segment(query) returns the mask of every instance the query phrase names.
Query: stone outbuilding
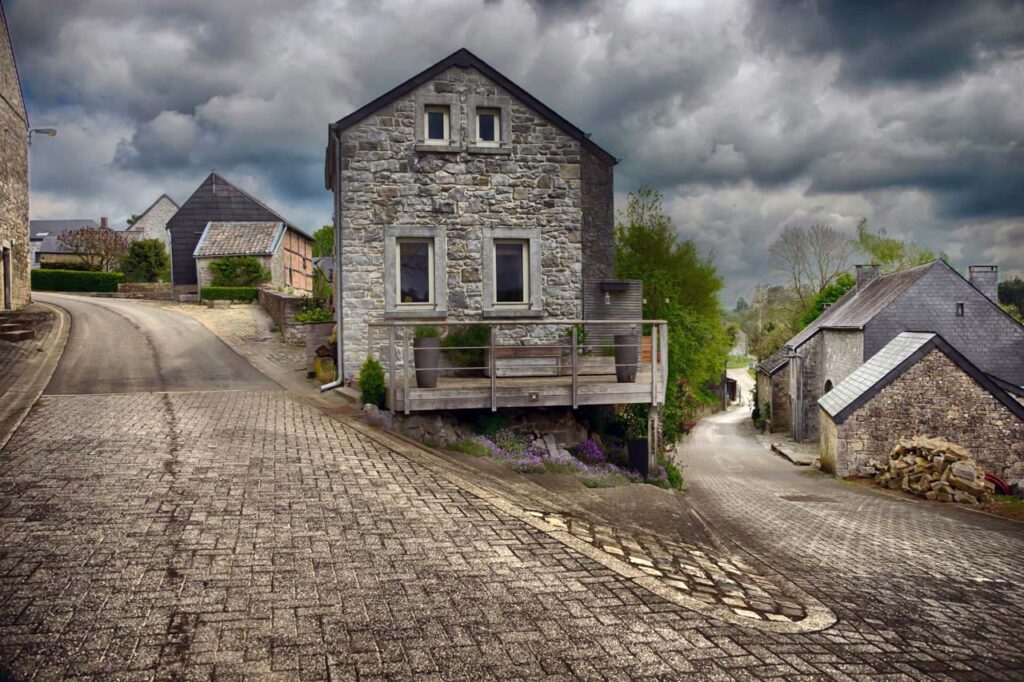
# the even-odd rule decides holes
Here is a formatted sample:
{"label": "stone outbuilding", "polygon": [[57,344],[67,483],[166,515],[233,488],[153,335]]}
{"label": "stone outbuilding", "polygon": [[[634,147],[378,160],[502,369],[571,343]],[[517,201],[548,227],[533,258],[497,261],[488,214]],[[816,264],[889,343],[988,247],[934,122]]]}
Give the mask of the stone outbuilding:
{"label": "stone outbuilding", "polygon": [[251,256],[257,258],[265,269],[271,273],[271,279],[268,284],[276,288],[289,288],[300,294],[311,293],[313,280],[312,241],[309,236],[281,222],[209,222],[201,236],[194,252],[198,284],[201,289],[212,284],[211,261],[228,256]]}
{"label": "stone outbuilding", "polygon": [[0,3],[0,100],[0,163],[0,266],[0,310],[20,308],[30,302],[29,200],[28,175],[28,136],[29,122],[6,18]]}
{"label": "stone outbuilding", "polygon": [[756,397],[758,409],[764,414],[765,410],[770,411],[770,420],[768,426],[770,431],[786,431],[790,425],[790,410],[788,362],[786,355],[787,349],[783,347],[759,363],[756,369]]}
{"label": "stone outbuilding", "polygon": [[162,194],[140,214],[136,220],[124,232],[131,240],[144,239],[155,239],[161,241],[170,252],[170,234],[167,229],[167,224],[179,209],[178,204],[166,194]]}
{"label": "stone outbuilding", "polygon": [[387,320],[446,321],[522,320],[532,337],[557,331],[540,329],[543,319],[597,319],[606,311],[625,319],[617,301],[641,301],[639,282],[609,283],[614,274],[613,170],[617,160],[582,131],[471,52],[463,48],[329,126],[325,184],[334,194],[343,318],[341,339],[343,375],[354,376],[369,352],[368,324]]}
{"label": "stone outbuilding", "polygon": [[870,460],[884,462],[899,439],[915,436],[939,437],[967,448],[981,465],[1008,483],[1024,479],[1024,389],[998,380],[988,375],[939,335],[932,332],[902,332],[818,400],[822,467],[839,476],[857,475]]}

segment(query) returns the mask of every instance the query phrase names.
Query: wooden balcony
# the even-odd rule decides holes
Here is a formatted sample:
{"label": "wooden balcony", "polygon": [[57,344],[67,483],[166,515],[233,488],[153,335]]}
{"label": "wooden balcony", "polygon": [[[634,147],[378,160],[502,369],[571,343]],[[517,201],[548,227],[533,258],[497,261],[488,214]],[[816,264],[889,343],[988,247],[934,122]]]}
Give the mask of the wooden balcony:
{"label": "wooden balcony", "polygon": [[[621,321],[551,320],[537,322],[518,320],[488,320],[489,338],[486,345],[448,346],[446,352],[467,351],[481,359],[479,365],[457,366],[442,361],[436,387],[426,388],[417,385],[412,340],[417,326],[435,326],[445,333],[480,322],[384,322],[370,324],[371,351],[384,366],[388,386],[387,407],[406,413],[433,410],[568,406],[644,403],[659,407],[664,402],[667,373],[667,324],[660,320]],[[624,325],[635,325],[638,337],[628,346],[636,352],[636,375],[634,381],[620,382],[616,375],[615,343],[585,344],[577,336],[578,324],[595,337],[609,338],[599,333],[601,325],[620,330]],[[641,329],[648,330],[649,336],[639,337]],[[618,365],[629,369],[634,363],[626,362]]]}

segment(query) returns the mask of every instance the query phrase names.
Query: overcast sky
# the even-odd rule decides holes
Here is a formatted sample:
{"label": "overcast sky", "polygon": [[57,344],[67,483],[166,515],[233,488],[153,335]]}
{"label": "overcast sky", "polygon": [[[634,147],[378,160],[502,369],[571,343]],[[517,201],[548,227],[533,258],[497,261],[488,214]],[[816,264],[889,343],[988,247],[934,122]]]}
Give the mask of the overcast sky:
{"label": "overcast sky", "polygon": [[955,264],[998,263],[1004,275],[1024,274],[1024,2],[886,2],[673,1],[403,0],[4,0],[33,127],[59,127],[57,138],[37,138],[32,149],[32,218],[109,217],[118,224],[165,192],[182,203],[213,167],[291,219],[311,229],[330,221],[331,202],[321,180],[327,125],[464,45],[581,128],[622,160],[616,171],[617,208],[624,207],[625,193],[646,182],[661,191],[678,231],[715,255],[729,305],[760,281],[777,281],[763,248],[785,225],[824,222],[851,232],[858,219],[950,254]]}

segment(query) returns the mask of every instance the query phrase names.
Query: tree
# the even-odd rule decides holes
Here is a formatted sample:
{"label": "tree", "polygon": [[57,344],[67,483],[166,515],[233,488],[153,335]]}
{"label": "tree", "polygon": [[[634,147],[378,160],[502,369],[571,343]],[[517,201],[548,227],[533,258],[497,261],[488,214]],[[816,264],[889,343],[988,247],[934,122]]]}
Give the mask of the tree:
{"label": "tree", "polygon": [[216,259],[210,262],[209,266],[212,274],[212,287],[254,287],[271,279],[271,274],[264,269],[259,259],[253,256],[229,256]]}
{"label": "tree", "polygon": [[1024,280],[1019,277],[1003,281],[998,284],[998,299],[1000,304],[1016,307],[1019,313],[1024,315]]}
{"label": "tree", "polygon": [[718,298],[722,283],[710,257],[703,257],[691,240],[680,240],[662,207],[660,194],[648,187],[641,187],[636,193],[630,194],[626,211],[615,230],[617,277],[642,279],[644,288],[643,316],[648,319],[666,319],[669,328],[668,377],[664,415],[665,439],[671,443],[690,419],[698,402],[715,398],[703,388],[719,382],[730,346]]}
{"label": "tree", "polygon": [[159,239],[142,239],[131,242],[127,255],[122,259],[121,268],[128,282],[157,282],[168,269],[170,262],[166,247]]}
{"label": "tree", "polygon": [[141,214],[132,214],[127,220],[127,224],[129,228],[133,226],[141,217]]}
{"label": "tree", "polygon": [[77,257],[79,261],[91,270],[98,271],[110,271],[119,265],[128,250],[128,241],[125,234],[101,227],[84,227],[74,230],[68,231],[58,235],[57,240],[69,253]]}
{"label": "tree", "polygon": [[334,234],[332,225],[324,225],[314,233],[313,238],[312,255],[315,257],[333,256],[334,244]]}
{"label": "tree", "polygon": [[999,307],[1018,322],[1024,325],[1024,313],[1014,305],[1008,304],[999,304]]}
{"label": "tree", "polygon": [[889,237],[884,229],[874,232],[869,229],[867,219],[863,218],[858,224],[856,237],[852,243],[856,251],[868,257],[871,263],[880,265],[882,273],[886,274],[940,259],[948,262],[948,256],[942,252],[937,253],[923,247],[912,241]]}
{"label": "tree", "polygon": [[802,308],[806,308],[815,292],[822,290],[847,268],[853,249],[851,242],[846,236],[828,225],[815,224],[808,227],[792,225],[785,227],[768,249],[779,269],[785,272]]}
{"label": "tree", "polygon": [[750,305],[742,295],[737,301],[734,310],[734,312],[740,313],[748,309]]}
{"label": "tree", "polygon": [[823,313],[827,306],[834,303],[856,285],[856,278],[848,272],[843,272],[835,280],[817,293],[799,320],[799,329],[809,325]]}

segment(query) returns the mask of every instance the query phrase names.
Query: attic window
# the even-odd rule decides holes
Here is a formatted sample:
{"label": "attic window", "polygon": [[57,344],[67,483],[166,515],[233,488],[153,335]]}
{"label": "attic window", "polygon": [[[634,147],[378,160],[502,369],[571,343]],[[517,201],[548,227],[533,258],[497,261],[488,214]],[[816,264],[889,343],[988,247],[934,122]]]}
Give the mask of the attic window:
{"label": "attic window", "polygon": [[478,109],[476,121],[477,144],[484,146],[497,146],[500,142],[500,126],[501,114],[500,109]]}
{"label": "attic window", "polygon": [[964,310],[965,310],[963,301],[956,303],[956,317],[964,317]]}
{"label": "attic window", "polygon": [[447,143],[450,137],[450,124],[449,107],[445,106],[427,106],[424,111],[424,120],[425,142],[433,144],[443,144]]}

